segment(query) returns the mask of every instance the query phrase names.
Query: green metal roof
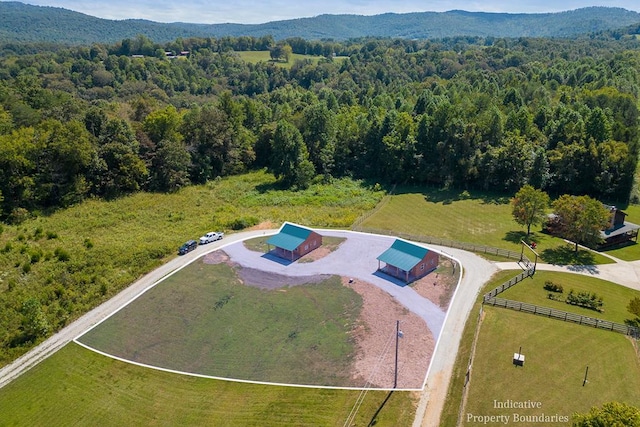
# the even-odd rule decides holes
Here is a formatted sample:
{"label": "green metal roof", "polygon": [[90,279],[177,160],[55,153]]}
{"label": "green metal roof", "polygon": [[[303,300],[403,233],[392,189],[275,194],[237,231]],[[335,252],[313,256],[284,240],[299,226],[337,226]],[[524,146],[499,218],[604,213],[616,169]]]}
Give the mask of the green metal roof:
{"label": "green metal roof", "polygon": [[286,223],[277,234],[271,237],[267,240],[267,244],[273,245],[280,248],[291,251],[295,250],[298,246],[306,240],[312,232],[312,230],[293,224]]}
{"label": "green metal roof", "polygon": [[428,249],[415,245],[405,241],[396,239],[390,248],[377,257],[378,260],[401,269],[405,271],[409,271],[424,259],[425,255],[430,251]]}

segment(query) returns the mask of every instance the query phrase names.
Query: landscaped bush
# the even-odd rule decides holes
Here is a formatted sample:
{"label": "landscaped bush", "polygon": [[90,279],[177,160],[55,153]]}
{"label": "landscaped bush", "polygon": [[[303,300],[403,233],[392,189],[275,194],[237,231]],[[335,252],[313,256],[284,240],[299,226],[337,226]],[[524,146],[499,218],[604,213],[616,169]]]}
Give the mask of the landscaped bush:
{"label": "landscaped bush", "polygon": [[560,285],[556,284],[551,281],[546,281],[544,287],[545,290],[552,292],[559,293],[563,293],[563,289],[562,285]]}
{"label": "landscaped bush", "polygon": [[569,291],[566,300],[567,304],[575,305],[590,309],[597,311],[602,311],[603,302],[602,298],[597,296],[597,294],[588,292],[582,292],[574,293],[573,289]]}

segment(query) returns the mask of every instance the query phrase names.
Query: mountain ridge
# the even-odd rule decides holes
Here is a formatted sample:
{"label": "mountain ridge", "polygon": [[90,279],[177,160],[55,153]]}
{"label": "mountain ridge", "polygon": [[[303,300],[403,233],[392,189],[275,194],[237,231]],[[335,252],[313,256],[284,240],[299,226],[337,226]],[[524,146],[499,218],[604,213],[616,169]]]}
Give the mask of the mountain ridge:
{"label": "mountain ridge", "polygon": [[100,18],[58,7],[46,6],[34,6],[18,2],[0,2],[0,42],[53,42],[71,44],[111,43],[142,34],[157,42],[164,42],[187,37],[236,37],[243,36],[260,37],[270,35],[276,40],[299,37],[309,40],[325,39],[342,40],[367,37],[431,39],[461,36],[480,37],[576,37],[584,34],[613,30],[626,26],[640,23],[640,13],[621,8],[592,6],[568,11],[530,14],[519,13],[470,12],[462,10],[439,12],[384,13],[376,15],[328,14],[255,24],[222,23],[218,24],[187,23],[183,22],[163,23],[142,19],[113,20]]}

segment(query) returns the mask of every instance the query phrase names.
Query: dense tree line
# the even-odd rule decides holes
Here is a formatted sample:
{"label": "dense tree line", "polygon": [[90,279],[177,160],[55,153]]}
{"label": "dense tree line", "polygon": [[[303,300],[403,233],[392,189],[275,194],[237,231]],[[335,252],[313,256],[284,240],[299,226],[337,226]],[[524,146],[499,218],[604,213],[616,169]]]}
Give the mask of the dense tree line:
{"label": "dense tree line", "polygon": [[[274,48],[273,38],[180,39],[161,45],[141,36],[111,45],[94,45],[17,54],[6,50],[0,61],[0,190],[2,218],[15,222],[35,211],[66,206],[91,196],[114,197],[141,190],[166,191],[255,168],[268,167],[288,186],[303,187],[313,180],[347,176],[397,183],[408,183],[514,192],[527,183],[553,194],[587,194],[604,200],[625,201],[630,197],[638,154],[638,96],[640,92],[640,51],[628,48],[632,42],[457,38],[433,41],[361,39],[342,43],[285,40],[292,52],[325,55],[324,61],[297,61],[290,69],[268,62],[254,64],[243,61],[237,50]],[[168,60],[165,52],[189,52],[188,56]]]}

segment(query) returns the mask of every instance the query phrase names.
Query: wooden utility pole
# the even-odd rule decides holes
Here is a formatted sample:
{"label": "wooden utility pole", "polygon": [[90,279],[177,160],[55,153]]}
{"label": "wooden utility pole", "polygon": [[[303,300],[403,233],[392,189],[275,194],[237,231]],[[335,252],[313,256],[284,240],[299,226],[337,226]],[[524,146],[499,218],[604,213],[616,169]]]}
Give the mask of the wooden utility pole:
{"label": "wooden utility pole", "polygon": [[394,384],[393,386],[394,390],[397,386],[398,372],[398,358],[399,338],[399,320],[397,320],[396,327],[396,336],[395,357],[395,365]]}

